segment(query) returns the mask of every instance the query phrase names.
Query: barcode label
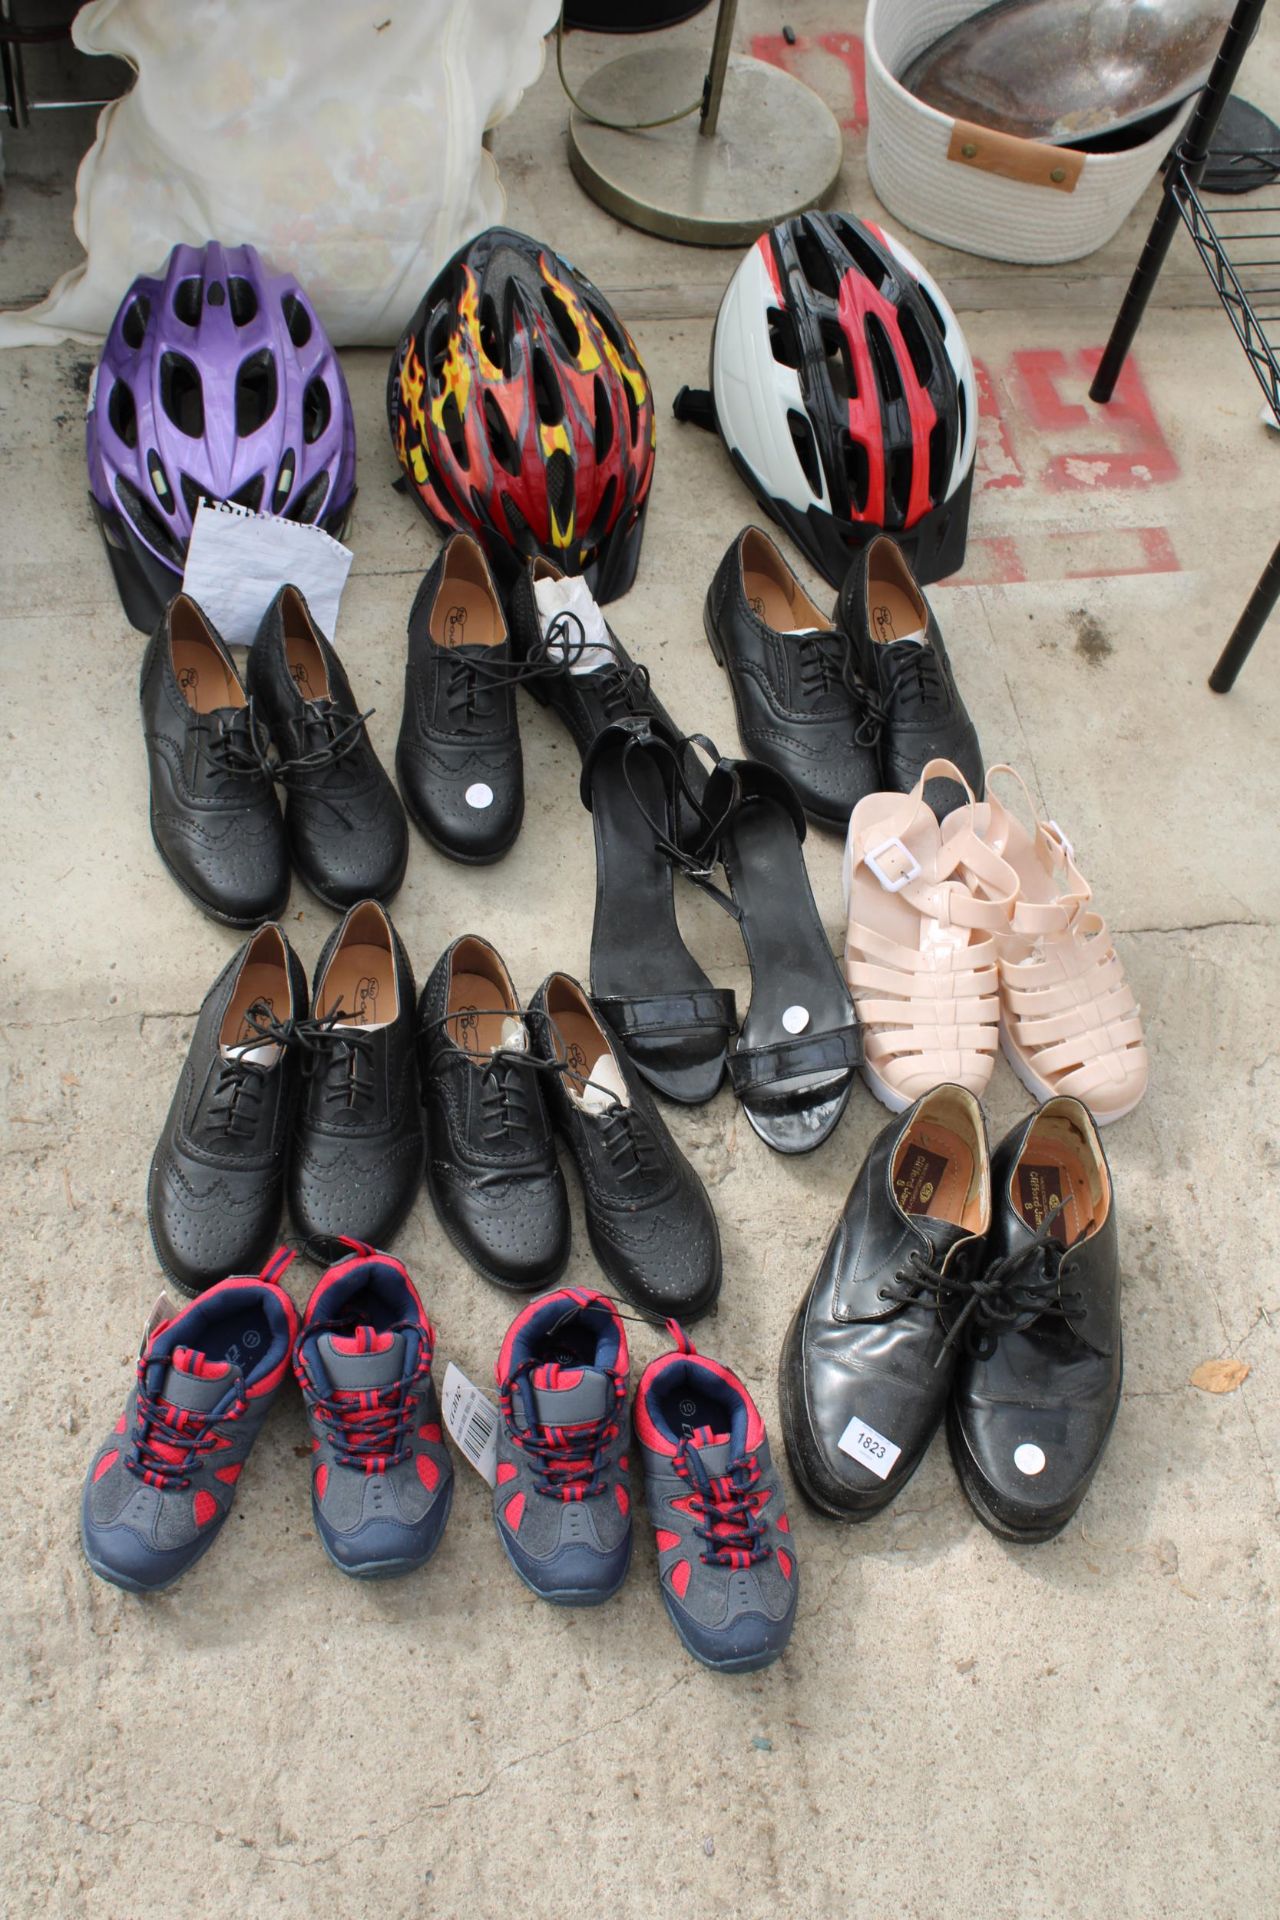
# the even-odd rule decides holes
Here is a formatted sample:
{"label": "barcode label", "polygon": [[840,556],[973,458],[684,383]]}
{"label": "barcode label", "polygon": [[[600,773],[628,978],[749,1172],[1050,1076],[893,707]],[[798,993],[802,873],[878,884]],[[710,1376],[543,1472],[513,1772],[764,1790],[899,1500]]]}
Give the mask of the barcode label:
{"label": "barcode label", "polygon": [[486,1397],[453,1362],[446,1366],[442,1395],[442,1409],[445,1426],[454,1442],[467,1460],[492,1487],[496,1478],[496,1451],[497,1411]]}

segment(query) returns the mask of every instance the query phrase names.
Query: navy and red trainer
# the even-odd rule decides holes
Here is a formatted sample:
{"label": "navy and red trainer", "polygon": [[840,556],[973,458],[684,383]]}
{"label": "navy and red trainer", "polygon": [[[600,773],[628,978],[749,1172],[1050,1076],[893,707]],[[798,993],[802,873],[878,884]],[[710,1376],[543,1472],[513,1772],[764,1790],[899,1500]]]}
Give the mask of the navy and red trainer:
{"label": "navy and red trainer", "polygon": [[789,1642],[797,1603],[798,1573],[783,1489],[773,1464],[763,1421],[745,1385],[728,1368],[698,1353],[677,1322],[667,1322],[678,1346],[646,1367],[635,1396],[635,1429],[643,1460],[648,1508],[656,1533],[661,1593],[684,1648],[705,1666],[722,1671],[751,1671],[770,1665]]}
{"label": "navy and red trainer", "polygon": [[228,1516],[244,1464],[284,1380],[298,1321],[292,1301],[277,1283],[294,1256],[281,1247],[258,1277],[226,1278],[144,1336],[137,1364],[137,1378],[121,1417],[91,1463],[82,1500],[82,1539],[88,1563],[98,1576],[132,1592],[156,1592],[173,1584],[211,1547]]}
{"label": "navy and red trainer", "polygon": [[629,1569],[632,1541],[627,1452],[629,1441],[629,1360],[625,1332],[615,1306],[607,1297],[585,1289],[563,1288],[542,1296],[523,1310],[509,1327],[495,1371],[500,1397],[494,1513],[500,1539],[517,1573],[538,1596],[560,1606],[589,1606],[606,1602],[619,1590]]}
{"label": "navy and red trainer", "polygon": [[451,1508],[454,1472],[443,1436],[431,1368],[436,1336],[408,1273],[399,1259],[347,1238],[352,1255],[329,1268],[309,1298],[294,1351],[294,1366],[306,1403],[313,1448],[312,1505],[317,1532],[329,1558],[343,1573],[364,1578],[394,1577],[424,1565],[439,1546]]}

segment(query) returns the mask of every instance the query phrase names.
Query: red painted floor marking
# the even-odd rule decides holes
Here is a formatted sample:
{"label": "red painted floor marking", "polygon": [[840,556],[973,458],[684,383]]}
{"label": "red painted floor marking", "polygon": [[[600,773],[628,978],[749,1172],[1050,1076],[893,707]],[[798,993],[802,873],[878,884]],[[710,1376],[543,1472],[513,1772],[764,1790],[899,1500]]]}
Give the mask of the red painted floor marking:
{"label": "red painted floor marking", "polygon": [[[950,586],[1004,586],[1031,582],[1115,578],[1182,571],[1169,529],[1161,527],[1112,526],[1101,528],[1033,528],[1022,534],[970,534],[964,572],[939,584]],[[1070,543],[1072,564],[1063,569],[1062,543]]]}
{"label": "red painted floor marking", "polygon": [[[1082,403],[1101,354],[1099,349],[1083,349],[1069,356],[1057,349],[1020,351],[1013,355],[1013,368],[1022,395],[1026,417],[1037,432],[1060,444],[1064,436],[1075,443],[1067,450],[1054,452],[1037,477],[1051,491],[1070,491],[1146,487],[1176,479],[1179,465],[1158,423],[1135,359],[1131,355],[1117,384],[1113,400],[1104,408]],[[1098,446],[1099,439],[1111,434],[1120,446]],[[1080,392],[1080,401],[1067,396],[1072,390]]]}
{"label": "red painted floor marking", "polygon": [[865,49],[861,37],[846,32],[831,31],[815,35],[799,35],[792,46],[779,34],[758,34],[752,38],[751,50],[754,57],[804,79],[818,91],[824,91],[818,83],[827,64],[824,55],[834,59],[845,67],[849,92],[849,105],[843,113],[836,107],[839,123],[846,132],[865,131],[867,124],[867,108],[865,74]]}
{"label": "red painted floor marking", "polygon": [[1022,487],[1024,476],[1015,451],[1012,436],[1003,412],[993,376],[984,362],[974,361],[979,403],[978,436],[976,459],[976,490],[981,491]]}

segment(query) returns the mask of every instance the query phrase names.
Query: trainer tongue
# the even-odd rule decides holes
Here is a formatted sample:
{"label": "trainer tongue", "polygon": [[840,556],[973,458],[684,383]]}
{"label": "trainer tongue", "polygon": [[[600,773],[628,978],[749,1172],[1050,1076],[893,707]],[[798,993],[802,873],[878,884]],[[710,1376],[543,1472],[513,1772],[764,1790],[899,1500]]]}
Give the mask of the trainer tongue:
{"label": "trainer tongue", "polygon": [[604,1370],[593,1367],[574,1367],[552,1362],[535,1368],[530,1376],[531,1394],[537,1424],[550,1427],[577,1426],[600,1420],[609,1406],[613,1382]]}
{"label": "trainer tongue", "polygon": [[208,1412],[226,1399],[238,1375],[238,1370],[225,1361],[212,1362],[200,1351],[187,1347],[176,1347],[170,1357],[168,1367],[158,1396],[179,1410]]}
{"label": "trainer tongue", "polygon": [[382,1387],[400,1379],[404,1371],[405,1337],[403,1333],[380,1333],[371,1327],[360,1325],[349,1334],[322,1334],[318,1342],[318,1348],[331,1383],[335,1389],[359,1390]]}
{"label": "trainer tongue", "polygon": [[727,1471],[731,1460],[731,1436],[727,1434],[716,1434],[708,1425],[696,1428],[689,1438],[689,1445],[697,1454],[700,1462],[709,1478],[720,1477]]}

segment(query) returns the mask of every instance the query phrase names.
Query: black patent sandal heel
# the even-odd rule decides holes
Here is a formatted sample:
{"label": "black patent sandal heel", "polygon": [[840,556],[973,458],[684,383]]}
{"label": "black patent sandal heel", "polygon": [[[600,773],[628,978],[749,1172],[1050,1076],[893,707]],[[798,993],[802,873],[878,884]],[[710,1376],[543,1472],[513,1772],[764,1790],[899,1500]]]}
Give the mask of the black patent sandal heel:
{"label": "black patent sandal heel", "polygon": [[693,1106],[713,1098],[721,1083],[736,1016],[733,992],[715,988],[682,941],[674,910],[674,870],[688,864],[674,840],[675,805],[694,806],[678,765],[682,742],[653,719],[642,717],[614,723],[598,734],[585,755],[580,793],[594,820],[597,880],[590,966],[591,996],[644,1078],[663,1096]]}

